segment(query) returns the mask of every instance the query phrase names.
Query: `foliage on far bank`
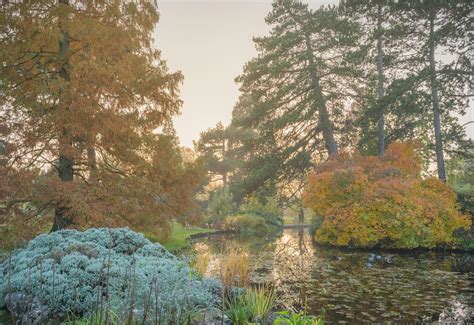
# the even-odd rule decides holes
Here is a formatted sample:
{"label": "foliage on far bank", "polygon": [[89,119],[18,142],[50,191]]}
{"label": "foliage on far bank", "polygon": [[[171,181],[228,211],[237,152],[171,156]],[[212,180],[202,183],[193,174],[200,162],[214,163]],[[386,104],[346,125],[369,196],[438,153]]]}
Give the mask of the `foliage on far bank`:
{"label": "foliage on far bank", "polygon": [[421,178],[421,162],[415,151],[415,145],[408,143],[392,143],[383,157],[369,156],[362,156],[358,153],[344,154],[320,165],[315,173],[310,176],[304,196],[306,206],[312,208],[317,215],[324,217],[322,223],[316,232],[315,241],[339,246],[372,247],[410,249],[419,247],[432,248],[442,245],[455,245],[455,231],[461,228],[468,229],[471,225],[470,217],[460,212],[455,193],[446,184],[432,177]]}
{"label": "foliage on far bank", "polygon": [[166,237],[161,236],[157,236],[151,233],[145,232],[146,237],[153,242],[158,242],[164,246],[168,250],[173,252],[184,247],[189,243],[188,238],[193,235],[198,234],[205,233],[209,233],[214,230],[199,227],[197,226],[184,226],[178,222],[173,222],[170,235]]}
{"label": "foliage on far bank", "polygon": [[235,205],[232,199],[232,196],[228,187],[224,187],[216,190],[211,193],[207,209],[208,217],[207,221],[209,224],[223,222],[226,217],[234,212],[235,208]]}
{"label": "foliage on far bank", "polygon": [[216,190],[212,195],[208,207],[208,212],[209,216],[207,221],[211,226],[226,229],[230,229],[247,234],[262,234],[277,229],[283,225],[282,211],[275,196],[265,197],[251,196],[243,203],[240,206],[236,207],[228,187]]}

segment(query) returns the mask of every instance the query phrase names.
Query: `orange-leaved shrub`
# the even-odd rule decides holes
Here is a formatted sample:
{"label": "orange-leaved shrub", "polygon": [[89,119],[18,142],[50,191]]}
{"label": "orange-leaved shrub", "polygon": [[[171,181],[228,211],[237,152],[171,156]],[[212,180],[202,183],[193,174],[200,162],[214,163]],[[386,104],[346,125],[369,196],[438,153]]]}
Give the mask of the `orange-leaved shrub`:
{"label": "orange-leaved shrub", "polygon": [[415,151],[416,147],[413,143],[392,143],[383,157],[371,156],[362,156],[358,153],[343,154],[320,165],[314,174],[310,175],[303,199],[307,208],[312,208],[316,214],[322,217],[323,221],[316,233],[315,239],[319,242],[340,246],[397,248],[414,248],[421,247],[430,248],[453,243],[455,231],[460,228],[470,228],[470,218],[459,211],[455,193],[444,183],[433,177],[421,178],[421,162]]}

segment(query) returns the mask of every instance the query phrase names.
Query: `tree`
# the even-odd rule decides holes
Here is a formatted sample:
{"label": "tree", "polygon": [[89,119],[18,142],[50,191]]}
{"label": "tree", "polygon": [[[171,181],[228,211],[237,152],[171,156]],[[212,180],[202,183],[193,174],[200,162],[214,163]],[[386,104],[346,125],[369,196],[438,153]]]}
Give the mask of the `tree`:
{"label": "tree", "polygon": [[73,225],[101,225],[143,224],[145,219],[161,225],[164,231],[169,228],[169,219],[189,208],[191,194],[184,186],[193,187],[199,174],[192,164],[181,160],[174,136],[153,134],[158,129],[165,131],[172,129],[171,118],[178,113],[181,105],[178,88],[183,76],[179,73],[170,73],[158,50],[152,47],[152,35],[159,16],[156,6],[151,2],[118,1],[98,4],[87,1],[46,0],[39,2],[2,3],[0,36],[3,47],[0,52],[1,70],[0,97],[1,115],[8,132],[4,139],[7,144],[5,168],[5,176],[11,186],[20,189],[1,197],[3,203],[11,213],[15,207],[25,213],[25,204],[35,207],[35,213],[55,208],[54,230]]}
{"label": "tree", "polygon": [[[367,110],[372,113],[376,121],[377,135],[377,151],[380,156],[384,155],[386,145],[385,128],[385,115],[387,113],[387,104],[385,100],[385,89],[388,82],[389,84],[396,70],[397,66],[395,57],[400,50],[401,44],[400,39],[403,35],[400,31],[399,27],[392,13],[393,7],[391,4],[384,1],[378,1],[370,2],[354,0],[342,1],[340,6],[345,12],[346,16],[358,23],[362,31],[358,41],[361,52],[365,54],[365,59],[359,63],[365,68],[359,70],[362,72],[361,79],[366,86],[365,97],[359,101],[361,107],[370,106]],[[371,133],[369,141],[373,141]],[[363,119],[368,118],[363,113]]]}
{"label": "tree", "polygon": [[457,115],[464,115],[468,106],[469,90],[469,80],[472,74],[469,56],[469,17],[472,8],[469,3],[462,1],[456,1],[449,3],[442,1],[435,1],[428,3],[419,2],[414,3],[405,1],[400,4],[400,11],[403,15],[404,23],[408,32],[407,36],[413,40],[411,52],[407,56],[415,69],[412,79],[416,81],[415,88],[420,96],[424,96],[428,101],[432,120],[431,125],[434,135],[434,149],[436,156],[437,172],[440,180],[446,181],[445,158],[446,144],[450,145],[455,148],[463,146],[465,134],[457,119]]}
{"label": "tree", "polygon": [[228,131],[220,121],[214,128],[209,128],[208,130],[201,133],[199,141],[195,144],[196,150],[203,158],[205,168],[211,178],[211,181],[216,181],[218,180],[222,182],[223,187],[227,187],[228,178],[228,174],[232,171],[232,167],[228,159],[227,154],[229,143]]}
{"label": "tree", "polygon": [[274,184],[286,189],[290,196],[302,188],[301,183],[295,185],[295,181],[303,181],[313,158],[325,159],[329,156],[337,156],[339,151],[337,142],[344,124],[344,109],[351,100],[348,84],[355,84],[354,62],[360,59],[354,51],[358,26],[342,16],[335,7],[323,7],[315,11],[310,10],[308,6],[298,1],[275,1],[266,21],[271,27],[270,36],[254,38],[258,53],[256,57],[246,64],[243,73],[237,79],[242,94],[233,114],[232,127],[253,133],[253,137],[241,143],[253,152],[245,161],[246,166],[241,169],[249,171],[248,177],[235,176],[247,185],[238,186],[242,192],[241,196],[257,190],[266,184],[270,187]]}

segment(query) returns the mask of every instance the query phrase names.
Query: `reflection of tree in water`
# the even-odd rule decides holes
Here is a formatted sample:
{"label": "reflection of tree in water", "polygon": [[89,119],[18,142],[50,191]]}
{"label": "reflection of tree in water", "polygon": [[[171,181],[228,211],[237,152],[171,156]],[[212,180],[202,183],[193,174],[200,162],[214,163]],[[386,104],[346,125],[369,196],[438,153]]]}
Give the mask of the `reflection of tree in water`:
{"label": "reflection of tree in water", "polygon": [[252,282],[272,281],[281,295],[281,301],[283,306],[301,308],[307,304],[308,312],[318,314],[324,307],[327,321],[368,322],[383,322],[400,319],[411,324],[420,316],[436,316],[455,299],[473,307],[474,291],[471,284],[474,273],[469,266],[472,261],[472,256],[457,254],[423,253],[413,254],[373,253],[326,248],[313,245],[307,232],[301,229],[287,230],[276,238],[260,237],[245,238],[227,237],[220,240],[210,238],[203,240],[211,253],[223,257],[233,249],[246,249],[249,253]]}
{"label": "reflection of tree in water", "polygon": [[303,309],[306,303],[306,284],[311,278],[311,264],[314,263],[314,249],[309,240],[310,239],[303,228],[296,230],[288,230],[275,242],[275,250],[272,274],[273,280],[277,287],[280,294],[281,303],[287,308]]}
{"label": "reflection of tree in water", "polygon": [[199,239],[193,244],[193,248],[199,253],[206,253],[210,255],[210,259],[207,275],[217,276],[219,273],[219,267],[229,254],[233,251],[243,251],[249,253],[249,268],[251,275],[250,281],[256,283],[270,282],[269,274],[273,268],[272,263],[273,259],[273,255],[276,239],[281,233],[277,233],[260,236],[242,236],[233,234],[219,235],[214,235]]}

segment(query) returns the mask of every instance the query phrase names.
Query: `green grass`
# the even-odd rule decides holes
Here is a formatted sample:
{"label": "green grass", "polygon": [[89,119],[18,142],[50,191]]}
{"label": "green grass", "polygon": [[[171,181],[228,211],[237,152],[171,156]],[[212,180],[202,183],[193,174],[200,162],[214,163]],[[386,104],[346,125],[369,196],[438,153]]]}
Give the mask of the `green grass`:
{"label": "green grass", "polygon": [[171,251],[176,250],[185,246],[187,242],[186,243],[187,238],[191,235],[200,233],[213,232],[213,230],[204,228],[196,227],[185,227],[178,223],[174,222],[172,227],[172,231],[170,236],[167,241],[163,241],[159,238],[149,234],[145,234],[150,240],[155,242],[159,242],[167,249]]}

